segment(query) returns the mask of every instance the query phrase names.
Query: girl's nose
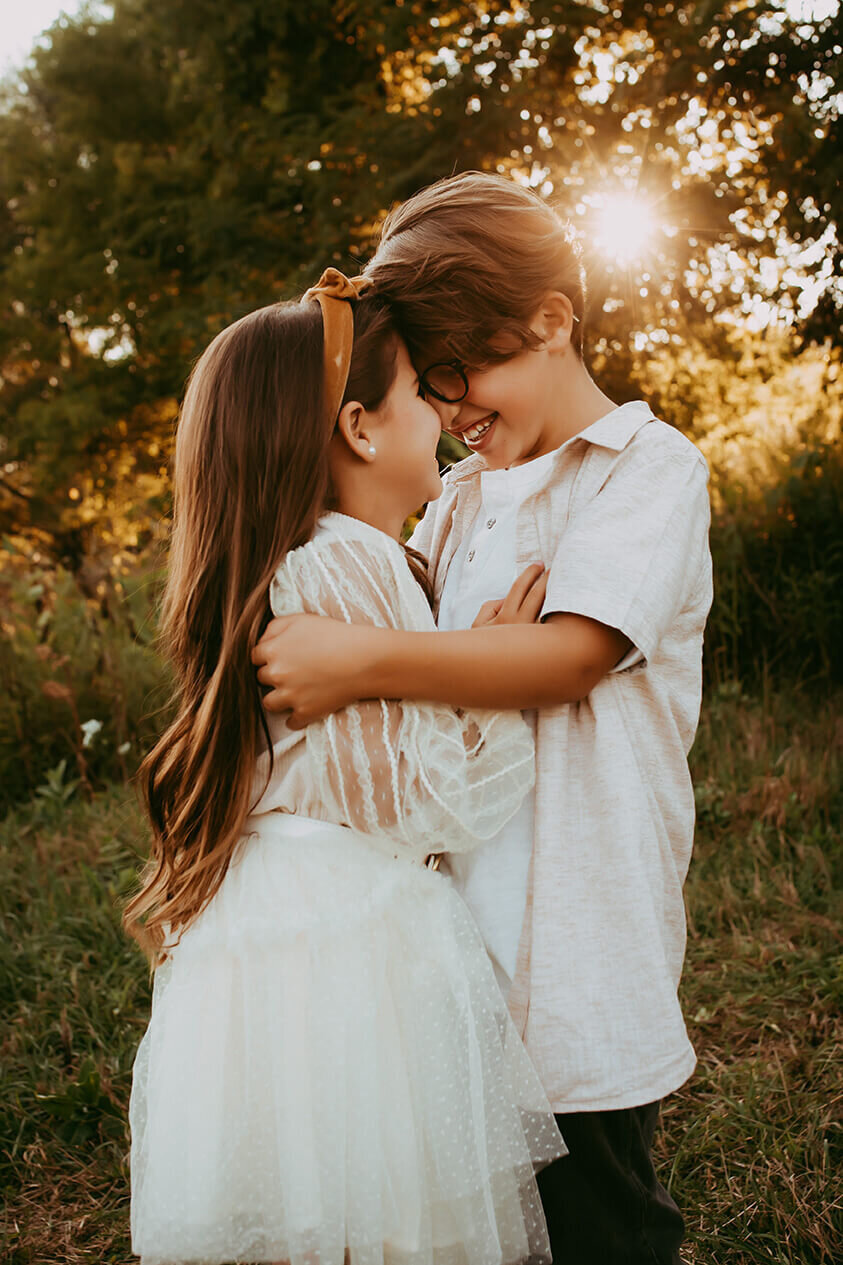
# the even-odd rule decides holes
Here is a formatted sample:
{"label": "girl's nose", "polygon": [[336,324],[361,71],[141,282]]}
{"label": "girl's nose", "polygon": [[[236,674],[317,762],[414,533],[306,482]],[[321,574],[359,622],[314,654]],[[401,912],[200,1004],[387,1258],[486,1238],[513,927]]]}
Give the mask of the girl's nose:
{"label": "girl's nose", "polygon": [[433,399],[431,401],[438,415],[443,429],[448,430],[459,412],[463,402],[455,403],[450,403]]}

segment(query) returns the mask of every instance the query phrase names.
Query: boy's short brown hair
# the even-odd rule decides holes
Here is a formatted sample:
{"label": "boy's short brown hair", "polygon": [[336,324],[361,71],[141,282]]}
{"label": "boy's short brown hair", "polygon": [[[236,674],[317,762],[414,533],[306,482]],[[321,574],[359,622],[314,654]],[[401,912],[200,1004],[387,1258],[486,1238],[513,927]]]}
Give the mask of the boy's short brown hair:
{"label": "boy's short brown hair", "polygon": [[365,271],[392,308],[395,321],[418,368],[424,369],[436,361],[456,359],[471,367],[498,362],[512,354],[492,345],[502,334],[518,348],[536,348],[541,341],[528,325],[548,291],[557,290],[569,297],[578,321],[573,327],[572,344],[581,357],[586,281],[579,247],[569,226],[535,193],[509,179],[493,174],[474,171],[443,179],[419,191],[389,213],[383,225],[380,245]]}

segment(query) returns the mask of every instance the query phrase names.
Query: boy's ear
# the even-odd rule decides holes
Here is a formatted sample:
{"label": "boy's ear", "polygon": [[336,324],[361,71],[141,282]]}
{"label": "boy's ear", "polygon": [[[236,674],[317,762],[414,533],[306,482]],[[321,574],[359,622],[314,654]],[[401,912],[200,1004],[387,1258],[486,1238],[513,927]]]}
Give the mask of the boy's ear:
{"label": "boy's ear", "polygon": [[546,295],[531,322],[531,327],[542,337],[545,347],[552,351],[564,351],[570,344],[575,317],[571,300],[560,291],[551,291]]}
{"label": "boy's ear", "polygon": [[373,446],[370,430],[370,416],[360,402],[350,401],[341,408],[336,427],[337,435],[350,454],[368,462],[372,462],[373,456],[369,449]]}

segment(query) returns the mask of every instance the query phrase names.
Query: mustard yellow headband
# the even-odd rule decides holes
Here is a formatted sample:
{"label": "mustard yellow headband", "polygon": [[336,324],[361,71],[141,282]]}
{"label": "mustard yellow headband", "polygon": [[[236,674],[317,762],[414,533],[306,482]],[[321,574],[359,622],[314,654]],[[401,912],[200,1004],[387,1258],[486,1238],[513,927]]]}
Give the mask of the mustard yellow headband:
{"label": "mustard yellow headband", "polygon": [[370,278],[361,276],[350,279],[334,267],[329,267],[323,273],[318,282],[305,293],[304,300],[316,300],[320,305],[323,323],[323,365],[325,402],[332,424],[339,413],[348,380],[353,346],[354,328],[351,304],[374,285]]}

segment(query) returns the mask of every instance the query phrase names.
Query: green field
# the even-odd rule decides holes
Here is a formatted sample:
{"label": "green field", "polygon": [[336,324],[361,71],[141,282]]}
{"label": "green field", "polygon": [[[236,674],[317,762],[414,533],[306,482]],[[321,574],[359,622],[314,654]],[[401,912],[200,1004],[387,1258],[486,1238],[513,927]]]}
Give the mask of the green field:
{"label": "green field", "polygon": [[[782,693],[752,699],[725,685],[708,700],[693,758],[699,815],[697,847],[688,887],[690,938],[683,997],[700,1064],[691,1082],[667,1103],[657,1151],[661,1174],[687,1215],[689,1265],[830,1264],[841,1253],[841,993],[843,962],[840,941],[840,699]],[[131,795],[121,784],[87,802],[55,776],[30,804],[12,812],[0,827],[0,910],[2,914],[2,1176],[5,1210],[0,1228],[0,1256],[12,1265],[70,1262],[129,1262],[126,1107],[133,1054],[146,1022],[150,990],[145,963],[120,932],[118,907],[133,882],[144,839],[144,823]]]}

